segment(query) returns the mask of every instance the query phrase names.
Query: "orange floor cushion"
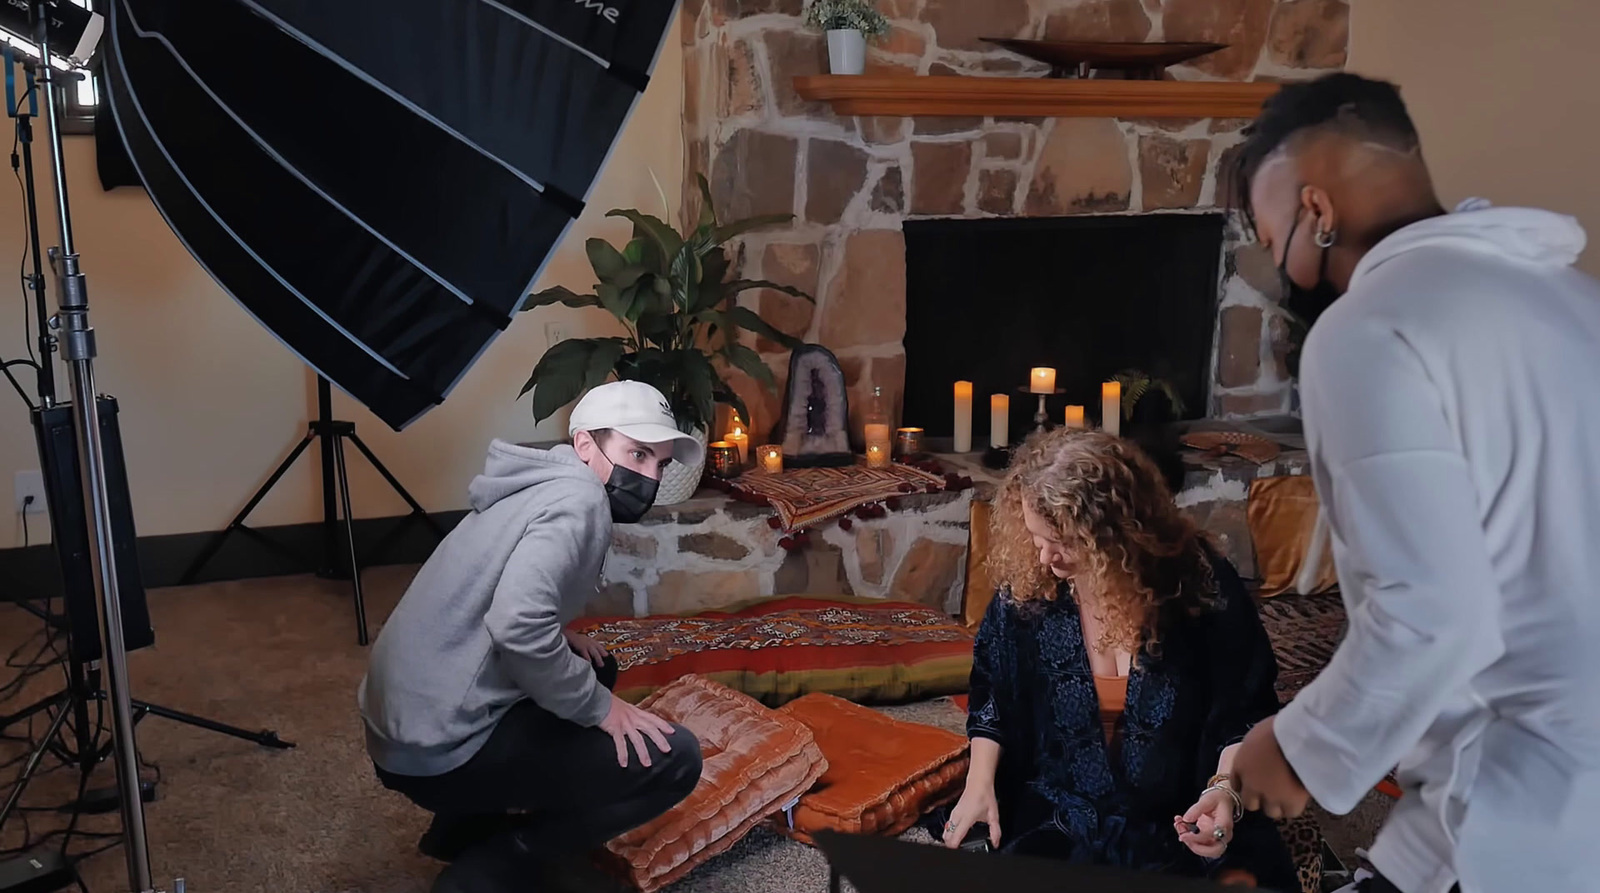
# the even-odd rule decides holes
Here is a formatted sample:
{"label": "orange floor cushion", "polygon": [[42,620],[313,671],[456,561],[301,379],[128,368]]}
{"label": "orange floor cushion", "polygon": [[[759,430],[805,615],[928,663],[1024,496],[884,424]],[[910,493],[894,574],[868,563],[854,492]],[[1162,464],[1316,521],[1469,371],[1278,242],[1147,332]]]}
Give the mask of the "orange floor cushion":
{"label": "orange floor cushion", "polygon": [[778,709],[811,729],[829,766],[816,786],[801,797],[796,807],[770,820],[775,830],[811,844],[814,832],[825,830],[855,834],[899,835],[936,807],[956,800],[964,785],[969,760],[967,738],[935,727],[895,720],[880,712],[828,695],[807,695]]}
{"label": "orange floor cushion", "polygon": [[616,656],[620,671],[615,690],[618,696],[633,703],[680,677],[693,674],[719,682],[775,708],[801,695],[822,692],[865,703],[905,701],[967,692],[971,670],[973,635],[960,621],[936,609],[916,604],[840,596],[788,596],[755,601],[726,610],[686,616],[670,615],[578,619],[571,628],[594,638]]}
{"label": "orange floor cushion", "polygon": [[655,820],[607,843],[613,867],[643,893],[650,893],[684,877],[697,866],[730,848],[766,817],[779,812],[815,784],[828,766],[812,732],[794,717],[766,708],[751,698],[703,678],[688,675],[646,698],[641,706],[694,732],[701,744],[703,767],[700,781],[688,798]]}

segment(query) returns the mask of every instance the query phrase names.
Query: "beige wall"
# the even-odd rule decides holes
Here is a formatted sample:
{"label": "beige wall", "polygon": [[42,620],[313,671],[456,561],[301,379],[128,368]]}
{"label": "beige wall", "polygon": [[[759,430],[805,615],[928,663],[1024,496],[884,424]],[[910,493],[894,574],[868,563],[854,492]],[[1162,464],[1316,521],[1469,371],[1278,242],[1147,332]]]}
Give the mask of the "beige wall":
{"label": "beige wall", "polygon": [[[302,364],[219,288],[182,247],[143,191],[126,187],[107,194],[99,187],[91,138],[70,137],[66,149],[74,231],[90,287],[91,319],[99,339],[99,390],[118,396],[137,521],[142,536],[221,529],[300,437],[315,408],[314,379]],[[400,434],[336,391],[335,414],[355,421],[364,440],[429,511],[465,508],[465,486],[482,465],[485,444],[492,437],[524,440],[562,436],[561,416],[534,427],[528,400],[516,401],[516,394],[545,347],[545,322],[567,320],[573,335],[599,334],[610,327],[604,313],[558,307],[524,314],[492,345],[444,404]],[[682,168],[682,51],[673,26],[653,78],[591,196],[590,204],[552,260],[539,287],[558,283],[587,293],[595,282],[582,248],[589,237],[627,238],[628,224],[602,216],[614,207],[637,207],[661,214],[661,199],[650,172],[660,177],[675,216]],[[39,467],[25,407],[0,379],[0,549],[22,544],[23,533],[12,496],[14,471]],[[316,456],[313,451],[280,483],[250,518],[256,526],[311,521],[321,515]],[[352,494],[358,518],[404,513],[405,505],[352,449]],[[20,190],[0,182],[0,269],[15,269],[23,235]],[[15,282],[0,289],[0,357],[24,357],[26,332]],[[44,515],[28,519],[34,543],[48,532]],[[41,196],[51,193],[47,162],[39,158]],[[46,229],[40,234],[49,247],[59,240]],[[40,215],[54,215],[54,205],[44,203]],[[32,374],[18,375],[31,390]]]}
{"label": "beige wall", "polygon": [[1589,231],[1591,246],[1580,262],[1585,270],[1600,275],[1600,184],[1595,172],[1594,147],[1600,138],[1600,93],[1593,75],[1593,36],[1600,32],[1600,4],[1590,0],[1524,0],[1515,4],[1495,0],[1353,0],[1348,70],[1397,81],[1421,132],[1425,154],[1447,207],[1468,196],[1481,196],[1500,204],[1537,206],[1577,216]]}

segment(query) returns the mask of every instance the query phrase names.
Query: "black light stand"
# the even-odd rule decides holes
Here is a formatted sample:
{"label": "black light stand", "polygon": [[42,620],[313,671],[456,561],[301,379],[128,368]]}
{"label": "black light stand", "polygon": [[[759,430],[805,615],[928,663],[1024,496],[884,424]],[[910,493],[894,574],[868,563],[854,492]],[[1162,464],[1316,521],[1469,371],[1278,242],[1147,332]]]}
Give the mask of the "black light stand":
{"label": "black light stand", "polygon": [[[357,435],[354,422],[333,419],[330,382],[318,375],[318,417],[310,422],[306,434],[224,530],[216,535],[180,578],[182,584],[192,583],[203,566],[215,556],[231,533],[238,531],[256,535],[264,541],[272,544],[244,524],[247,518],[314,440],[320,443],[323,508],[321,553],[318,563],[318,576],[332,579],[351,579],[358,643],[365,647],[370,641],[355,541],[346,457],[344,446],[346,439],[352,443],[412,510],[406,520],[421,518],[441,539],[445,532]],[[391,536],[403,529],[396,527]]]}
{"label": "black light stand", "polygon": [[[26,279],[39,312],[39,404],[33,414],[47,480],[46,492],[67,588],[65,617],[34,610],[47,623],[67,631],[67,688],[0,719],[0,729],[53,709],[49,729],[30,754],[0,813],[0,827],[12,815],[47,751],[77,763],[84,782],[97,763],[113,755],[131,893],[153,892],[143,807],[146,790],[140,781],[134,725],[146,715],[155,715],[275,748],[293,747],[270,731],[255,733],[129,697],[126,649],[149,643],[139,637],[148,633],[136,561],[118,560],[134,558],[132,528],[114,399],[97,393],[93,365],[97,353],[93,328],[89,325],[86,283],[74,245],[64,166],[57,87],[60,76],[53,69],[47,0],[34,0],[28,5],[38,60],[33,74],[44,100],[61,242],[49,255],[58,280],[60,313],[48,317],[33,178],[31,114],[18,109],[17,136],[26,177],[24,189],[34,270]],[[57,404],[52,355],[59,347],[69,367],[72,399],[69,405]],[[88,703],[101,700],[110,710],[111,741],[101,747],[89,721]],[[70,712],[74,719],[75,748],[70,752],[57,739]],[[136,608],[139,624],[124,630],[124,604]],[[123,586],[136,590],[125,604]],[[82,554],[73,542],[74,525]],[[64,447],[67,440],[75,441],[75,450]],[[75,610],[72,595],[82,593]]]}

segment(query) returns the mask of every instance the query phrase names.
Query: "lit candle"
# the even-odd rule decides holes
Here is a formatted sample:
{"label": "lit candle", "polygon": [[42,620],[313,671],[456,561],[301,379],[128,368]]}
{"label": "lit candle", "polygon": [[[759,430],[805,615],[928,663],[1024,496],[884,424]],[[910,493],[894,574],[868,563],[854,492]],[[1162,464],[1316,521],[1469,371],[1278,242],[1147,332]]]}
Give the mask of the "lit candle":
{"label": "lit candle", "polygon": [[1009,443],[1009,396],[1005,394],[992,394],[991,399],[991,424],[990,445],[994,448],[1006,448]]}
{"label": "lit candle", "polygon": [[739,417],[735,415],[729,431],[724,437],[725,441],[734,445],[738,451],[739,462],[742,466],[748,462],[748,450],[749,436],[745,431]]}
{"label": "lit candle", "polygon": [[766,445],[757,448],[757,454],[761,470],[765,472],[774,474],[781,473],[783,469],[783,452],[781,446],[775,445]]}
{"label": "lit candle", "polygon": [[1054,394],[1056,387],[1056,370],[1048,367],[1036,367],[1031,370],[1030,383],[1030,392],[1037,394]]}
{"label": "lit candle", "polygon": [[1084,407],[1080,405],[1067,405],[1065,412],[1065,427],[1073,429],[1081,429],[1085,427],[1085,422]]}
{"label": "lit candle", "polygon": [[890,464],[890,456],[888,450],[876,443],[868,445],[866,450],[867,468],[887,468]]}
{"label": "lit candle", "polygon": [[726,441],[718,441],[708,445],[707,454],[707,466],[713,477],[726,480],[739,476],[741,468],[740,455],[736,446]]}
{"label": "lit candle", "polygon": [[1105,432],[1115,436],[1120,435],[1120,423],[1122,396],[1122,387],[1120,381],[1108,381],[1103,383],[1102,390],[1102,427]]}
{"label": "lit candle", "polygon": [[973,383],[969,381],[957,381],[954,386],[954,417],[953,448],[956,453],[970,452],[972,447],[972,437]]}
{"label": "lit candle", "polygon": [[[890,426],[877,422],[873,422],[862,429],[862,434],[866,435],[867,449],[867,465],[876,469],[887,465],[890,457],[890,449],[894,444],[894,439],[890,434]],[[883,458],[883,466],[874,466],[870,460],[875,449]]]}

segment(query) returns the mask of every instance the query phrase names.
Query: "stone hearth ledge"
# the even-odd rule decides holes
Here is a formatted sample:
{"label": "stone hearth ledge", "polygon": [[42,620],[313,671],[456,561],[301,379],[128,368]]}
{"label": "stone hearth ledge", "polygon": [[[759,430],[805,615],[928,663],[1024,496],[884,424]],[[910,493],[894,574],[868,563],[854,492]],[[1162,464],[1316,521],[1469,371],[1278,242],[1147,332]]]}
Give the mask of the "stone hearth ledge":
{"label": "stone hearth ledge", "polygon": [[[831,520],[810,530],[810,544],[791,552],[778,545],[783,535],[769,524],[775,509],[741,501],[706,487],[684,503],[653,508],[639,524],[616,525],[599,592],[589,606],[589,614],[620,616],[691,613],[722,609],[758,598],[795,594],[852,596],[914,602],[958,614],[964,597],[971,503],[991,500],[1001,474],[982,465],[980,453],[935,455],[945,469],[972,478],[975,487],[961,492],[917,493],[897,496],[896,509],[879,519],[853,518],[850,531]],[[1246,510],[1250,483],[1257,478],[1308,473],[1308,458],[1304,450],[1287,446],[1277,459],[1260,466],[1238,457],[1207,457],[1185,450],[1186,480],[1175,501],[1215,538],[1246,579],[1257,575]]]}

